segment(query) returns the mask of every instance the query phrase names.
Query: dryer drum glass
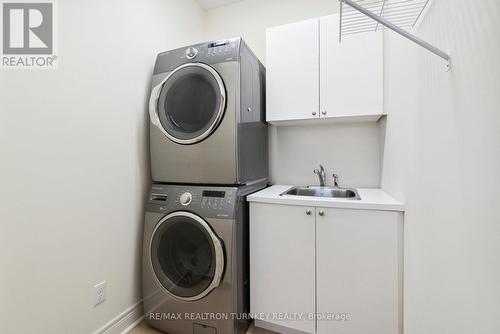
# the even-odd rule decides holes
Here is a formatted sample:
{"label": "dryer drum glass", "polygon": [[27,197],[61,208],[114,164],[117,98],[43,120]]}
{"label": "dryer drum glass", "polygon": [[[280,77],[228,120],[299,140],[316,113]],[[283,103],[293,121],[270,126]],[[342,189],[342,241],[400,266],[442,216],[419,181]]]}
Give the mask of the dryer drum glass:
{"label": "dryer drum glass", "polygon": [[220,92],[221,88],[216,78],[207,70],[201,67],[194,66],[192,67],[186,67],[176,72],[164,83],[159,97],[158,106],[158,114],[161,125],[165,131],[173,137],[182,140],[194,139],[201,136],[208,130],[214,127],[214,123],[220,122],[220,115],[224,110],[225,106],[221,106],[222,101]]}

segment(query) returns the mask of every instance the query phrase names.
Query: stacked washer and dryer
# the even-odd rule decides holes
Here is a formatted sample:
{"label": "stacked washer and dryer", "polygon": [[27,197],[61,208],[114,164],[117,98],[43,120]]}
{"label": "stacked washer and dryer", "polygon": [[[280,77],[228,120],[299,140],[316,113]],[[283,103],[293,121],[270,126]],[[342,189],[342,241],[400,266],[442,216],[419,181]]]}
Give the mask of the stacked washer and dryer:
{"label": "stacked washer and dryer", "polygon": [[153,184],[149,194],[145,219],[143,255],[143,289],[145,318],[150,325],[171,334],[207,334],[244,333],[248,326],[249,297],[248,224],[248,208],[246,196],[265,187],[268,175],[267,128],[265,121],[265,69],[241,38],[199,44],[158,54],[154,70],[150,103],[150,141]]}

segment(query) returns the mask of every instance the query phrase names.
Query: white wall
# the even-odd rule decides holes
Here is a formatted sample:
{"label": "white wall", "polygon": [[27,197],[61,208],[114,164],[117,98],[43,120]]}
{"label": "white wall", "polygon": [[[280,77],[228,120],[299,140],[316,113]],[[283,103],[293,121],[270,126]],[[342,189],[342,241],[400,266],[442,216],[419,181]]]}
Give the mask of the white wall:
{"label": "white wall", "polygon": [[498,206],[500,202],[500,93],[499,41],[500,29],[500,3],[496,0],[472,1],[464,0],[436,0],[416,34],[450,53],[452,58],[452,72],[444,72],[444,64],[439,58],[391,33],[385,33],[385,106],[388,113],[386,141],[382,184],[383,188],[406,202],[405,233],[405,334],[499,333],[500,329],[500,221]]}
{"label": "white wall", "polygon": [[339,182],[341,186],[354,187],[378,187],[380,178],[380,158],[379,125],[375,123],[347,123],[343,124],[337,124],[277,127],[271,126],[269,133],[270,172],[272,182],[279,184],[301,185],[318,184],[318,177],[312,172],[320,163],[324,166],[327,173],[327,184],[333,184],[332,175],[335,171],[339,176]]}
{"label": "white wall", "polygon": [[[329,183],[332,181],[331,175],[334,171],[340,175],[342,185],[358,187],[378,187],[380,183],[380,143],[379,139],[380,129],[377,123],[298,126],[292,127],[278,127],[270,126],[270,177],[272,182],[282,184],[314,184],[318,182],[313,170],[321,162],[327,170]],[[338,12],[338,1],[326,0],[246,0],[237,3],[207,11],[205,19],[205,39],[209,40],[237,36],[241,35],[265,65],[265,28],[322,16]]]}
{"label": "white wall", "polygon": [[[58,0],[59,38],[59,69],[50,71],[0,71],[0,300],[1,333],[88,333],[99,328],[140,299],[140,264],[144,199],[149,183],[148,125],[146,104],[150,77],[156,53],[201,40],[203,12],[194,1],[179,0],[117,1],[80,1]],[[108,289],[106,303],[94,308],[92,304],[93,285],[106,279]]]}

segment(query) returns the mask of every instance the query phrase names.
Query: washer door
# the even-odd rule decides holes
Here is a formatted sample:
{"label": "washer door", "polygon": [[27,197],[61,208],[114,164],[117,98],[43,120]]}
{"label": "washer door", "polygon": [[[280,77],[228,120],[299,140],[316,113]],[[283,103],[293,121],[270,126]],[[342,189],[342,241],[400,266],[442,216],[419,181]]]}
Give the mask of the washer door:
{"label": "washer door", "polygon": [[152,123],[156,126],[171,140],[179,144],[194,144],[203,140],[212,134],[221,121],[225,111],[226,103],[226,91],[220,75],[211,67],[202,63],[188,63],[177,68],[168,75],[160,84],[153,88],[150,101],[150,116]]}
{"label": "washer door", "polygon": [[190,301],[201,299],[213,289],[219,285],[224,268],[224,254],[221,242],[206,222],[200,217],[188,212],[181,211],[172,213],[164,217],[158,224],[153,233],[150,248],[150,256],[153,269],[159,283],[174,297],[182,300]]}

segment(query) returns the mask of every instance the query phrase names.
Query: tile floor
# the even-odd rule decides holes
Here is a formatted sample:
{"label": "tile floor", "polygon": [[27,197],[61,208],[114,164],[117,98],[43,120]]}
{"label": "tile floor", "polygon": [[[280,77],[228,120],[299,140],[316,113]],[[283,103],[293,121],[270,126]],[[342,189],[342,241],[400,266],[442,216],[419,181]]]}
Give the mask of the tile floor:
{"label": "tile floor", "polygon": [[[166,334],[164,333],[159,331],[149,326],[144,321],[139,324],[139,325],[129,332],[129,334]],[[277,334],[274,332],[255,327],[253,323],[247,331],[246,334]]]}

